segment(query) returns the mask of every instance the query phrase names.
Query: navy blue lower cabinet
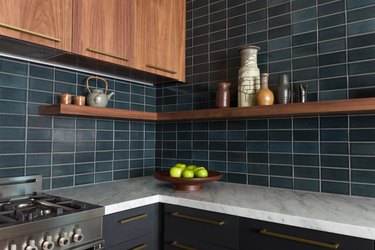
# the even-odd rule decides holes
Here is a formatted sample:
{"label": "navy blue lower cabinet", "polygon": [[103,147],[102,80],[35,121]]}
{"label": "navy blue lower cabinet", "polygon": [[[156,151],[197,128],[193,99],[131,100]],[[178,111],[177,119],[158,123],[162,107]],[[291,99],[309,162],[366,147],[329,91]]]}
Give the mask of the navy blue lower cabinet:
{"label": "navy blue lower cabinet", "polygon": [[331,249],[344,250],[374,250],[374,241],[324,232],[300,228],[250,219],[241,218],[240,223],[240,250],[278,250],[282,249],[293,250],[327,250]]}
{"label": "navy blue lower cabinet", "polygon": [[104,216],[103,224],[103,234],[105,242],[105,249],[112,250],[138,250],[142,249],[157,250],[176,250],[180,249],[191,250],[294,250],[375,250],[375,245],[373,240],[364,239],[285,225],[240,217],[197,209],[167,204],[154,204]]}
{"label": "navy blue lower cabinet", "polygon": [[175,250],[179,249],[192,250],[199,250],[197,249],[206,250],[229,250],[232,248],[227,248],[212,244],[202,241],[194,240],[196,239],[181,236],[178,232],[174,233],[165,233],[164,236],[164,250]]}
{"label": "navy blue lower cabinet", "polygon": [[164,204],[164,249],[186,249],[191,250],[196,249],[209,250],[238,249],[239,235],[239,217],[196,209],[172,205]]}
{"label": "navy blue lower cabinet", "polygon": [[159,249],[159,218],[160,220],[159,211],[159,203],[145,206],[124,211],[104,216],[103,223],[103,233],[105,249],[116,250],[135,250],[144,249],[155,250]]}
{"label": "navy blue lower cabinet", "polygon": [[109,250],[138,250],[145,249],[151,250],[158,249],[157,247],[157,243],[154,238],[152,233],[147,235],[146,235],[118,244],[112,247],[106,248],[104,249]]}

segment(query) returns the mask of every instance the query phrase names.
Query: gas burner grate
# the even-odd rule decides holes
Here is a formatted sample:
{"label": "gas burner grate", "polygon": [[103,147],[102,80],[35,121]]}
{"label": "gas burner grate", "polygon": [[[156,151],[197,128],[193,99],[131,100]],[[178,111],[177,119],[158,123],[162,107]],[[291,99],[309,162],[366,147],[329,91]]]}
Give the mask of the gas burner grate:
{"label": "gas burner grate", "polygon": [[12,197],[11,199],[5,200],[4,199],[0,201],[0,226],[11,223],[24,223],[42,219],[46,218],[55,217],[60,215],[72,213],[88,209],[85,203],[64,198],[54,196],[42,193],[38,193],[34,192],[29,196]]}

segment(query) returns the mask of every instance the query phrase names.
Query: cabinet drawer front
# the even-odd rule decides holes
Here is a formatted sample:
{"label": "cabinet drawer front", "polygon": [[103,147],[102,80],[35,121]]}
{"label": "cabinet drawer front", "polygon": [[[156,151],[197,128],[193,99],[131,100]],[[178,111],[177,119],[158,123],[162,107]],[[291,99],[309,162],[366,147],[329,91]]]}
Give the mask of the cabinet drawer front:
{"label": "cabinet drawer front", "polygon": [[174,233],[165,233],[164,236],[164,250],[180,250],[178,249],[187,250],[208,250],[206,249],[213,250],[228,250],[232,248],[227,248],[204,242],[192,239],[185,237],[183,237]]}
{"label": "cabinet drawer front", "polygon": [[178,235],[188,238],[204,242],[214,243],[216,245],[226,247],[232,249],[236,249],[238,246],[238,217],[217,213],[171,205],[165,205],[164,213],[165,229],[165,233],[171,233],[178,232]]}
{"label": "cabinet drawer front", "polygon": [[299,228],[295,227],[249,219],[240,219],[240,249],[247,250],[277,250],[281,249],[296,250],[327,250],[331,249],[346,250],[354,250],[358,249],[365,250],[374,250],[374,243],[373,241],[324,232],[313,230]]}
{"label": "cabinet drawer front", "polygon": [[107,247],[115,245],[153,232],[157,218],[157,204],[151,205],[133,209],[109,215],[105,216],[103,222],[103,234]]}
{"label": "cabinet drawer front", "polygon": [[155,242],[152,234],[150,234],[137,238],[133,239],[129,241],[122,243],[119,244],[105,249],[112,250],[153,250],[157,249],[157,243]]}

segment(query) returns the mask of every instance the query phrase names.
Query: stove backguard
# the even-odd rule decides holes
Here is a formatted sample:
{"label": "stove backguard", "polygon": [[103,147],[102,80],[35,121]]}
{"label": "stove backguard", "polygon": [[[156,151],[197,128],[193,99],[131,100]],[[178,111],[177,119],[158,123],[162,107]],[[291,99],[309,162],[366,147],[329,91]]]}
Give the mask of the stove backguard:
{"label": "stove backguard", "polygon": [[39,176],[30,176],[16,177],[4,178],[0,178],[0,200],[4,199],[8,197],[13,197],[24,196],[30,194],[34,192],[41,192],[42,190],[42,176],[38,175]]}

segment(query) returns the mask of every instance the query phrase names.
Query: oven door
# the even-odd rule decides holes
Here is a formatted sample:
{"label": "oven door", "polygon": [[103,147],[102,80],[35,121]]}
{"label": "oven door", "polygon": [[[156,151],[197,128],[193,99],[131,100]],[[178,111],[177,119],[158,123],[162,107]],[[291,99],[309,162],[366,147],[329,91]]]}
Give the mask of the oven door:
{"label": "oven door", "polygon": [[104,241],[102,240],[98,240],[98,241],[87,243],[70,249],[75,250],[100,250],[104,249]]}

